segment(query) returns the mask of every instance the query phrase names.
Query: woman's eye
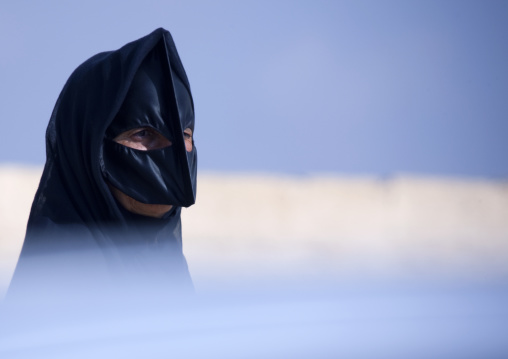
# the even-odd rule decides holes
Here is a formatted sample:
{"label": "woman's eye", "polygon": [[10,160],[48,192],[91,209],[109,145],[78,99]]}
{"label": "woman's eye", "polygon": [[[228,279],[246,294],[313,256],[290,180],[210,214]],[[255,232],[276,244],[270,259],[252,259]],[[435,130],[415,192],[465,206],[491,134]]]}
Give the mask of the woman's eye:
{"label": "woman's eye", "polygon": [[143,137],[147,135],[147,131],[146,130],[142,130],[140,131],[135,133],[134,136],[136,136]]}
{"label": "woman's eye", "polygon": [[138,141],[148,140],[153,137],[155,136],[155,132],[149,129],[142,129],[132,134],[131,137],[133,140]]}
{"label": "woman's eye", "polygon": [[193,141],[192,136],[193,134],[191,129],[190,128],[186,128],[184,132],[183,132],[185,144],[185,147],[187,152],[191,152],[193,148]]}
{"label": "woman's eye", "polygon": [[186,129],[183,134],[185,139],[192,139],[192,130],[188,129]]}

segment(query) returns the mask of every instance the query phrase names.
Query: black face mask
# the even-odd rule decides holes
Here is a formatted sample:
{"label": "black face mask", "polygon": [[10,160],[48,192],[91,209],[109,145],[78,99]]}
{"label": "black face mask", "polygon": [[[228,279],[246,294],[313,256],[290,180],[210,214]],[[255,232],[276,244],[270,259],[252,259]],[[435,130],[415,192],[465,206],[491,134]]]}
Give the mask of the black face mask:
{"label": "black face mask", "polygon": [[[102,164],[102,172],[109,183],[122,192],[140,202],[148,204],[162,204],[187,207],[195,203],[197,166],[197,155],[194,143],[190,152],[186,152],[183,131],[187,128],[194,130],[194,114],[191,96],[187,88],[171,68],[166,51],[166,44],[162,41],[144,60],[133,79],[132,83],[120,109],[107,130],[103,145]],[[145,151],[131,148],[115,142],[113,138],[126,131],[143,127],[150,127],[172,142],[169,147]]]}

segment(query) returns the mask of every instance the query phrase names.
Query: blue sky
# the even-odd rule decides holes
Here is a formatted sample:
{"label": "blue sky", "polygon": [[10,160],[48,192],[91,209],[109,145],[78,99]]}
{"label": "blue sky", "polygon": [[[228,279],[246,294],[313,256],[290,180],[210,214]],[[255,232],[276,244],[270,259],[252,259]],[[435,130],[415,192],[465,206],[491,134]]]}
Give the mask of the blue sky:
{"label": "blue sky", "polygon": [[44,132],[56,99],[64,83],[75,67],[95,53],[115,49],[160,27],[168,29],[172,34],[189,77],[196,106],[196,139],[201,170],[291,173],[312,173],[319,172],[385,176],[399,173],[431,175],[508,178],[508,1],[158,1],[90,1],[83,2],[54,1],[37,2],[17,1],[4,2],[0,8],[0,99],[0,118],[3,134],[0,144],[0,162],[43,164],[45,159]]}

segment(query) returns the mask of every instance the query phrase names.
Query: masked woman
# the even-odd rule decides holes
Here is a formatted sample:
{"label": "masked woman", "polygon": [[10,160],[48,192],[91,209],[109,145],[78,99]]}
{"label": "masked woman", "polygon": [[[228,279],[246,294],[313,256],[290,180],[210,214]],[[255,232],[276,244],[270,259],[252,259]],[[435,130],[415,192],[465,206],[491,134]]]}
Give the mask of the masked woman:
{"label": "masked woman", "polygon": [[31,210],[25,239],[9,292],[49,288],[63,290],[70,284],[78,287],[84,283],[91,283],[113,277],[122,277],[128,282],[131,275],[152,273],[164,283],[192,286],[182,248],[180,211],[195,202],[197,154],[193,139],[194,127],[194,107],[188,80],[170,33],[161,28],[140,39],[132,42],[115,51],[99,53],[86,61],[75,70],[65,85],[56,103],[46,133],[47,158],[43,174]]}

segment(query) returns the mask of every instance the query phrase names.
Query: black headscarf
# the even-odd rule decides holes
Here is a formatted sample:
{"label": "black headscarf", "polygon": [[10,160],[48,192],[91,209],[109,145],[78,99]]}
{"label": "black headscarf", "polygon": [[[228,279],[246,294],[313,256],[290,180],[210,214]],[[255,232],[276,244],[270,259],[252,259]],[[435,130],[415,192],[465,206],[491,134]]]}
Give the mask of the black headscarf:
{"label": "black headscarf", "polygon": [[[46,133],[47,158],[43,174],[31,210],[25,239],[10,290],[36,273],[39,280],[57,283],[64,278],[72,278],[72,273],[96,273],[98,278],[104,276],[103,271],[121,272],[124,267],[134,270],[147,267],[158,273],[183,283],[191,283],[182,249],[180,212],[182,207],[194,204],[196,188],[196,150],[193,143],[192,152],[186,152],[182,130],[189,128],[194,129],[194,107],[188,80],[170,33],[161,28],[140,39],[132,42],[115,51],[99,53],[86,61],[75,70],[65,85],[56,103]],[[171,141],[171,147],[149,151],[134,150],[116,143],[111,138],[133,127],[152,127]],[[174,208],[160,219],[145,217],[128,212],[112,196],[108,183],[143,203],[171,204]],[[41,261],[33,260],[43,254],[51,256],[78,250],[78,261],[69,259]],[[44,275],[45,267],[52,269]]]}

